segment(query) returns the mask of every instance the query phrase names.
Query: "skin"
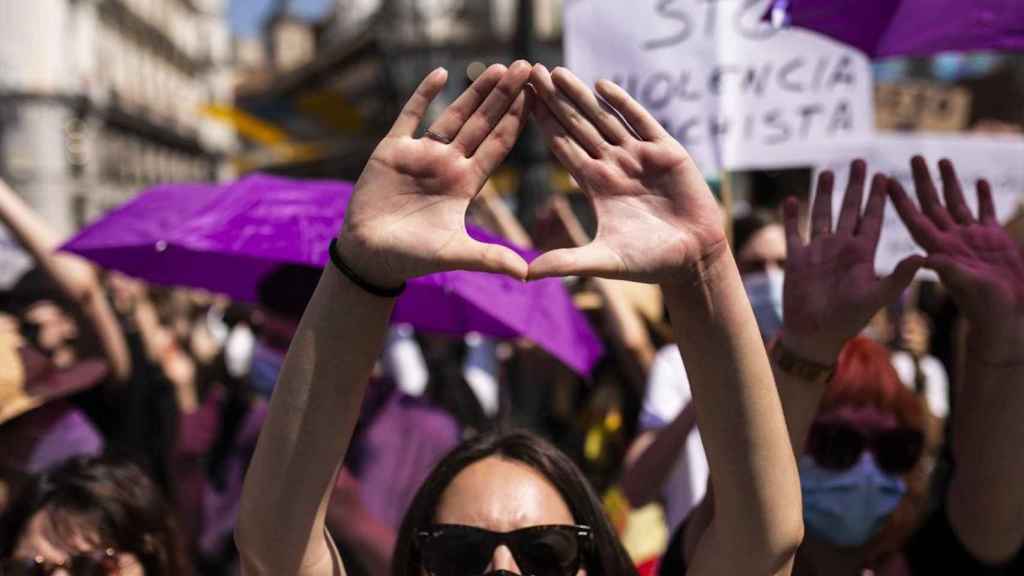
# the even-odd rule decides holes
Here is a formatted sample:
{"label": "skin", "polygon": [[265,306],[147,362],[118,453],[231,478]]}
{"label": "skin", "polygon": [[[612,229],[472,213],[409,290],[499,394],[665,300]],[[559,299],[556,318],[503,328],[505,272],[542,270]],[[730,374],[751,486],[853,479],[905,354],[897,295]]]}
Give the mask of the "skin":
{"label": "skin", "polygon": [[[435,515],[437,523],[467,525],[498,532],[507,532],[532,526],[557,524],[572,525],[575,521],[567,505],[555,487],[537,471],[522,463],[492,456],[471,464],[459,473],[442,493]],[[491,562],[485,572],[504,569],[517,574],[522,574],[509,548],[503,545],[496,548]],[[582,568],[577,574],[586,574]]]}
{"label": "skin", "polygon": [[64,294],[83,314],[85,321],[80,328],[99,343],[115,382],[126,383],[131,375],[131,365],[127,342],[117,319],[101,285],[98,273],[91,263],[76,255],[57,251],[63,240],[4,182],[0,180],[0,220],[33,258],[35,262],[54,282]]}
{"label": "skin", "polygon": [[[924,159],[917,157],[911,163],[920,210],[897,182],[880,175],[873,179],[866,207],[861,211],[867,169],[862,161],[854,161],[839,220],[832,225],[831,197],[834,185],[831,173],[822,174],[812,212],[810,241],[800,237],[797,202],[791,200],[785,207],[785,224],[788,248],[782,342],[794,354],[820,364],[834,364],[845,342],[859,333],[882,307],[895,303],[922,266],[936,271],[970,324],[973,348],[968,361],[969,384],[960,393],[960,404],[953,428],[954,452],[958,463],[947,498],[946,513],[955,533],[968,550],[981,561],[996,562],[1008,559],[1024,541],[1024,528],[1019,520],[1024,512],[1024,499],[1019,488],[1024,479],[1024,459],[1017,448],[1024,439],[1024,393],[1018,384],[1024,376],[1024,254],[997,222],[989,184],[978,182],[979,214],[973,215],[968,208],[951,162],[940,162],[943,203]],[[825,386],[809,382],[774,367],[793,446],[802,446],[817,411]],[[887,195],[927,257],[911,256],[900,263],[891,276],[878,278],[873,266]],[[821,551],[809,541],[810,546],[800,551],[799,568],[809,562],[810,573],[856,574],[863,566],[861,557]]]}
{"label": "skin", "polygon": [[55,305],[48,301],[44,301],[34,305],[25,312],[24,321],[38,326],[38,345],[45,351],[52,354],[54,364],[60,368],[66,368],[73,364],[76,358],[75,349],[68,344],[79,334],[77,324]]}
{"label": "skin", "polygon": [[[620,482],[620,486],[632,505],[638,507],[645,505],[658,497],[679,459],[680,453],[678,447],[683,444],[697,423],[691,401],[676,417],[670,425],[660,429],[646,431],[639,435],[630,447],[626,462],[627,468]],[[736,255],[738,269],[742,275],[784,269],[786,257],[786,242],[784,229],[781,225],[771,224],[756,232]]]}
{"label": "skin", "polygon": [[748,241],[737,255],[737,264],[742,275],[757,272],[766,272],[770,270],[783,270],[786,262],[786,242],[784,228],[778,224],[771,224],[757,231]]}
{"label": "skin", "polygon": [[[488,69],[429,128],[440,138],[414,137],[427,110],[446,82],[446,73],[439,69],[426,77],[368,163],[356,185],[337,244],[341,258],[363,281],[389,288],[421,275],[456,269],[501,273],[519,279],[582,275],[658,283],[664,293],[682,356],[696,364],[691,379],[715,488],[721,496],[690,574],[785,574],[803,532],[797,471],[764,347],[731,252],[727,248],[719,209],[703,178],[683,148],[626,91],[605,81],[596,90],[621,116],[604,111],[593,92],[567,70],[549,71],[518,62]],[[362,290],[331,265],[325,271],[292,340],[245,483],[236,534],[243,574],[343,575],[345,567],[323,524],[338,471],[347,449],[376,356],[380,352],[394,301]],[[465,231],[465,215],[470,203],[511,149],[525,123],[527,79],[541,100],[532,110],[552,149],[591,200],[599,220],[597,237],[585,246],[548,252],[527,265],[513,250],[472,240]]]}
{"label": "skin", "polygon": [[[44,509],[37,512],[32,516],[18,541],[13,554],[13,558],[24,559],[41,558],[48,563],[57,563],[65,561],[72,555],[93,551],[97,549],[95,537],[76,529],[68,538],[63,538],[56,531],[48,511]],[[134,555],[129,553],[121,553],[117,556],[120,576],[144,576],[145,572],[142,565]],[[70,573],[64,570],[57,570],[53,576],[69,576]]]}

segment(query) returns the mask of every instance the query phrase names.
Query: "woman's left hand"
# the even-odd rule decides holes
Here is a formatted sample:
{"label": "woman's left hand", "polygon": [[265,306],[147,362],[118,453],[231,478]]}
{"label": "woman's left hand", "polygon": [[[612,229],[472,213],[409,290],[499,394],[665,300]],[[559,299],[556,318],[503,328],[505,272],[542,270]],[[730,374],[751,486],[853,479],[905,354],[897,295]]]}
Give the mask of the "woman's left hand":
{"label": "woman's left hand", "polygon": [[595,86],[603,102],[570,71],[557,67],[552,74],[543,65],[535,65],[530,79],[541,101],[533,110],[552,151],[591,199],[599,222],[596,238],[586,246],[547,252],[532,262],[528,272],[531,278],[570,275],[598,276],[653,283],[671,283],[683,280],[680,273],[697,270],[705,263],[728,249],[720,210],[701,173],[683,147],[637,102],[618,86],[605,80]]}

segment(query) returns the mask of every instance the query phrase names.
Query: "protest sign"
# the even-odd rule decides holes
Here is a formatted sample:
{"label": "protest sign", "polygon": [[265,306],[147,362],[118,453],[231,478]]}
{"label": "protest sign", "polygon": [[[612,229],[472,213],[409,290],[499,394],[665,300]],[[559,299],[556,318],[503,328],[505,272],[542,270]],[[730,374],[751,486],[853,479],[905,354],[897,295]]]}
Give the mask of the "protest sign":
{"label": "protest sign", "polygon": [[808,159],[823,147],[868,137],[873,129],[872,72],[864,55],[816,34],[796,29],[776,29],[763,21],[769,0],[644,0],[628,2],[613,0],[568,0],[565,6],[565,54],[568,67],[590,85],[603,78],[617,82],[652,112],[672,135],[685,145],[707,176],[721,169],[738,170],[809,165]]}
{"label": "protest sign", "polygon": [[[858,157],[866,159],[871,174],[883,173],[899,181],[916,203],[910,160],[915,155],[921,155],[928,161],[937,189],[942,190],[938,169],[938,161],[946,157],[953,162],[960,178],[967,202],[973,213],[977,214],[976,182],[983,177],[991,183],[997,214],[1001,222],[1005,222],[1014,215],[1024,195],[1024,138],[1015,137],[919,135],[909,134],[881,134],[859,147],[852,147],[836,155],[823,156],[817,166],[819,172],[828,168],[836,174],[836,189],[833,194],[833,212],[837,220],[848,176],[850,159]],[[924,254],[923,250],[915,244],[890,201],[886,209],[884,224],[876,261],[876,270],[881,274],[890,273],[901,260],[910,254]]]}
{"label": "protest sign", "polygon": [[958,86],[946,86],[935,83],[917,81],[897,84],[881,84],[876,87],[875,94],[876,127],[881,130],[944,132],[963,131],[969,123],[972,101],[971,93],[965,88]]}

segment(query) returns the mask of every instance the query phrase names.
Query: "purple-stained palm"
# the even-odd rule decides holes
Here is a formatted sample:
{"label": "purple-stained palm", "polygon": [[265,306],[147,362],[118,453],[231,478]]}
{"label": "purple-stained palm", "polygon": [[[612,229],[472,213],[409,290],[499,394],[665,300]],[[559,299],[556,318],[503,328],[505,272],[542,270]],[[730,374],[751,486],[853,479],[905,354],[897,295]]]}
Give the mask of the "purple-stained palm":
{"label": "purple-stained palm", "polygon": [[861,49],[873,58],[897,56],[924,56],[946,51],[977,51],[990,50],[1011,52],[1024,51],[1024,2],[1012,0],[774,0],[772,11],[774,15],[783,15],[786,24],[815,31]]}
{"label": "purple-stained palm", "polygon": [[[260,281],[283,264],[297,264],[320,268],[327,262],[327,244],[339,231],[353,188],[351,183],[332,181],[301,181],[255,174],[225,186],[194,184],[172,184],[156,186],[76,234],[64,247],[101,265],[155,283],[203,288],[245,301],[256,301]],[[414,278],[396,305],[393,320],[412,324],[422,330],[461,334],[473,331],[499,338],[529,338],[577,372],[587,374],[604,349],[583,315],[574,306],[563,284],[556,279],[525,283],[499,274],[453,271]],[[478,240],[508,246],[529,262],[538,254],[515,246],[478,228],[468,227],[469,235]]]}

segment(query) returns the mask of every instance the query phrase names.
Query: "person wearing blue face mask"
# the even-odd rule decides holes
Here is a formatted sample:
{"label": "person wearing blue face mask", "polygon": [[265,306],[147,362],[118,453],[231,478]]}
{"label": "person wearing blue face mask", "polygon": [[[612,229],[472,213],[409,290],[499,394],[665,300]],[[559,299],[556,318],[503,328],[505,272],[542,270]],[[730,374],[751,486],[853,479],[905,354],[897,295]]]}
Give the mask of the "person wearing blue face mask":
{"label": "person wearing blue face mask", "polygon": [[733,249],[746,291],[764,340],[771,341],[782,327],[783,303],[783,286],[785,277],[786,243],[784,230],[780,222],[769,212],[756,211],[735,220],[733,228]]}
{"label": "person wearing blue face mask", "polygon": [[808,573],[842,573],[841,565],[862,564],[877,567],[893,561],[891,556],[900,549],[914,527],[925,505],[927,488],[927,464],[922,458],[926,442],[926,409],[922,399],[903,386],[889,360],[889,350],[866,338],[858,337],[848,342],[840,353],[834,374],[828,384],[809,429],[802,453],[798,458],[807,534],[797,566],[806,565]]}
{"label": "person wearing blue face mask", "polygon": [[[1019,450],[1024,438],[1024,266],[1024,253],[997,221],[990,184],[977,182],[978,213],[970,211],[951,161],[941,161],[941,195],[922,157],[911,161],[918,206],[914,204],[898,182],[880,174],[874,177],[865,203],[867,168],[863,160],[853,162],[838,221],[832,221],[833,174],[822,173],[811,212],[809,241],[800,233],[798,201],[791,199],[785,205],[786,258],[783,327],[772,346],[770,356],[800,474],[806,536],[795,557],[793,572],[796,576],[930,575],[935,574],[999,575],[1024,573],[1024,524],[1019,511],[1024,508],[1024,451]],[[935,270],[969,327],[964,381],[951,414],[953,468],[947,491],[941,492],[937,509],[926,509],[925,501],[931,468],[926,453],[924,402],[899,383],[884,348],[857,337],[880,309],[897,301],[922,267]],[[927,255],[906,257],[889,275],[877,275],[874,265],[888,196],[903,222]],[[663,560],[659,574],[685,574],[712,508],[706,498],[681,526]]]}

